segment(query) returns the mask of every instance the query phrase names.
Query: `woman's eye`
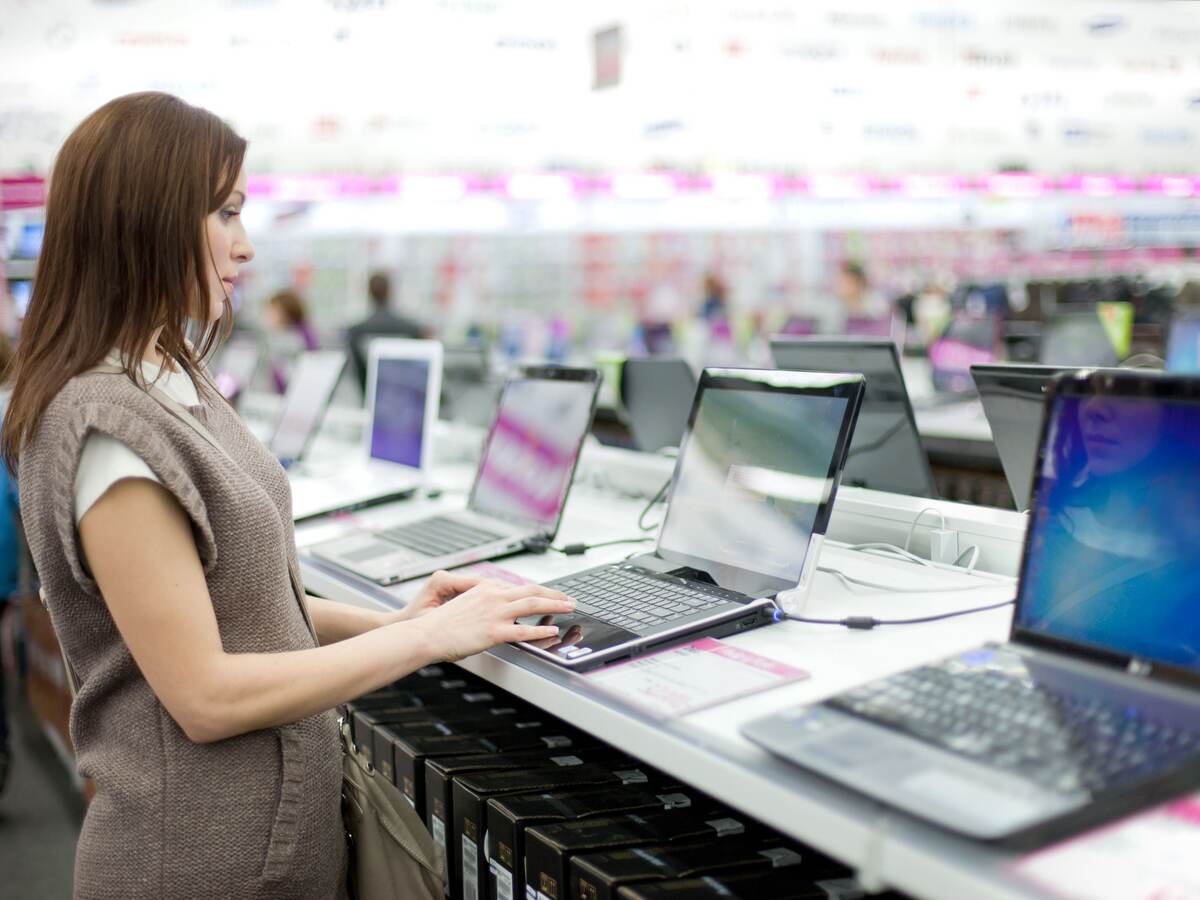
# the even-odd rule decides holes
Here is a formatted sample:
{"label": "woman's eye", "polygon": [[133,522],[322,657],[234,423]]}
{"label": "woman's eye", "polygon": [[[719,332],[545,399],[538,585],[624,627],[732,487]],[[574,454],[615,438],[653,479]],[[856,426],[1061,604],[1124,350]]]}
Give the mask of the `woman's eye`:
{"label": "woman's eye", "polygon": [[222,211],[222,218],[227,221],[235,216],[239,215],[239,211],[235,209],[227,209]]}

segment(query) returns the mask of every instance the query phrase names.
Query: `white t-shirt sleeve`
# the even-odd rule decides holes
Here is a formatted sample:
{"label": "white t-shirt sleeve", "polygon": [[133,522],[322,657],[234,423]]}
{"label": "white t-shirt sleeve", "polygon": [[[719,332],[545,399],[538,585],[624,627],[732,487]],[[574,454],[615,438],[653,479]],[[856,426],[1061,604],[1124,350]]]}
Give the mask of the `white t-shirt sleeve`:
{"label": "white t-shirt sleeve", "polygon": [[142,478],[161,483],[149,466],[123,442],[106,434],[92,432],[86,438],[76,473],[74,486],[75,522],[77,526],[84,515],[109,488],[119,481],[129,478]]}

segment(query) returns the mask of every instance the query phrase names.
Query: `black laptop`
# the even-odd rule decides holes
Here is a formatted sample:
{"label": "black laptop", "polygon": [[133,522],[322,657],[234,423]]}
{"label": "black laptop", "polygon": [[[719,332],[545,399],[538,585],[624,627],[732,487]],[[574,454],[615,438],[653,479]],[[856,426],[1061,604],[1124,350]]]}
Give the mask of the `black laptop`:
{"label": "black laptop", "polygon": [[544,658],[580,670],[700,636],[724,636],[775,620],[775,594],[809,584],[813,576],[863,393],[862,375],[708,368],[701,375],[673,476],[666,514],[655,551],[622,563],[594,568],[551,583],[577,600],[573,614],[529,620],[560,625],[559,639],[519,645]]}
{"label": "black laptop", "polygon": [[1029,508],[1036,467],[1041,429],[1041,421],[1046,391],[1056,375],[1079,373],[1079,368],[1038,365],[992,364],[971,366],[971,371],[1004,473],[1018,510],[1023,511]]}
{"label": "black laptop", "polygon": [[890,340],[805,338],[775,337],[770,344],[776,365],[786,369],[821,372],[858,372],[866,377],[865,394],[842,478],[842,484],[927,498],[938,496],[927,456],[918,434],[895,343]]}
{"label": "black laptop", "polygon": [[1196,599],[1200,563],[1200,380],[1135,371],[1105,371],[1058,379],[1048,395],[1035,488],[1010,642],[976,649],[864,685],[815,706],[797,708],[746,724],[744,736],[781,756],[910,813],[972,837],[1028,846],[1077,830],[1200,786],[1200,616]]}

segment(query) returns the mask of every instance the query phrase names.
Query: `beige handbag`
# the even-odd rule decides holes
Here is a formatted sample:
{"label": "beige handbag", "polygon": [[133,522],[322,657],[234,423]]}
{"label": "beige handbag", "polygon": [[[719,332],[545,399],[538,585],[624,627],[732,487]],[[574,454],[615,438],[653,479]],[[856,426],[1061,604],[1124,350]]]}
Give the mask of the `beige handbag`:
{"label": "beige handbag", "polygon": [[381,776],[351,742],[348,722],[342,721],[344,779],[342,788],[343,816],[349,851],[347,881],[351,900],[443,900],[444,856],[416,811],[396,786]]}
{"label": "beige handbag", "polygon": [[[444,900],[443,875],[445,868],[444,855],[416,811],[396,786],[379,775],[353,745],[348,724],[343,717],[341,723],[343,758],[343,779],[342,794],[343,820],[348,842],[347,885],[351,900]],[[156,387],[151,386],[149,392],[167,411],[192,428],[213,447],[228,456],[227,452],[195,416]],[[303,601],[303,590],[298,573],[292,572],[298,602],[315,641],[316,636]],[[101,366],[91,371],[103,374],[123,374],[123,370],[113,366]],[[75,678],[64,653],[63,657],[74,696]]]}

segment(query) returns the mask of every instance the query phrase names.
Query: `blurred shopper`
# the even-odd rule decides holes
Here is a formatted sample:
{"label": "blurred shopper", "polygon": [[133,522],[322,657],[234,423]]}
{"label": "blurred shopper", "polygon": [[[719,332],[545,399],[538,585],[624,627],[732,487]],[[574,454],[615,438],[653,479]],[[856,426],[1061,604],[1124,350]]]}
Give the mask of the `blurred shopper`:
{"label": "blurred shopper", "polygon": [[717,319],[727,319],[728,315],[727,290],[723,281],[714,272],[707,272],[704,277],[703,298],[700,312],[701,318],[710,322]]}
{"label": "blurred shopper", "polygon": [[273,294],[267,301],[264,314],[272,379],[276,391],[281,394],[286,391],[291,361],[298,352],[316,350],[319,346],[315,333],[308,320],[306,307],[300,296],[294,291],[286,289]]}
{"label": "blurred shopper", "polygon": [[391,289],[389,276],[376,271],[368,280],[368,295],[372,313],[367,318],[347,328],[347,344],[355,375],[361,388],[365,391],[367,365],[368,345],[371,338],[388,336],[395,337],[420,338],[426,336],[426,331],[420,324],[393,311],[389,306]]}
{"label": "blurred shopper", "polygon": [[114,99],[72,131],[56,158],[50,183],[38,276],[14,364],[13,391],[0,440],[9,469],[19,472],[23,523],[51,619],[78,687],[70,716],[78,767],[96,786],[79,837],[74,876],[75,900],[295,898],[337,900],[346,897],[346,849],[341,810],[342,764],[336,706],[439,660],[457,660],[501,642],[557,638],[558,627],[516,624],[519,617],[561,614],[574,606],[563,594],[535,585],[503,586],[463,574],[436,573],[402,612],[372,612],[306,595],[300,583],[287,478],[278,464],[206,378],[203,364],[232,312],[229,295],[241,266],[255,254],[240,217],[246,198],[245,141],[216,116],[163,93],[142,93]]}
{"label": "blurred shopper", "polygon": [[843,323],[849,319],[880,319],[888,317],[891,313],[889,303],[879,294],[872,291],[865,268],[857,261],[849,260],[841,263],[836,271],[833,283],[833,292],[840,305],[840,313]]}
{"label": "blurred shopper", "polygon": [[[8,610],[9,600],[17,591],[19,582],[21,544],[18,535],[18,521],[16,488],[15,481],[5,466],[0,468],[0,635],[3,635],[3,620]],[[6,786],[11,760],[10,736],[7,711],[4,661],[0,657],[0,794]],[[10,393],[8,381],[8,374],[13,354],[12,343],[6,334],[0,333],[0,419],[7,406]]]}

